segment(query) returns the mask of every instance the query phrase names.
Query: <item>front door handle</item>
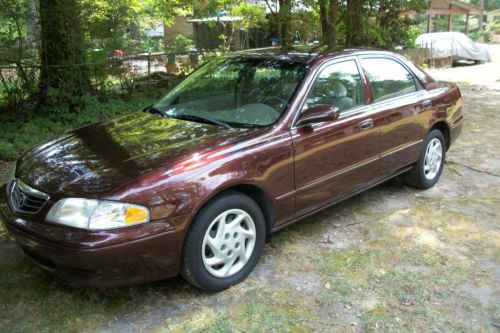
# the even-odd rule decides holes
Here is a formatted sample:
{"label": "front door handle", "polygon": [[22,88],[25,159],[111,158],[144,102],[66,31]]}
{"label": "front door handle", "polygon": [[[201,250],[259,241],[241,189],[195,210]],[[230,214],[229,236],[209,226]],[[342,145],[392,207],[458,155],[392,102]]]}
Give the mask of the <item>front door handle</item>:
{"label": "front door handle", "polygon": [[373,127],[374,123],[373,119],[370,119],[372,118],[361,121],[358,125],[358,127],[363,130],[365,130],[369,129]]}
{"label": "front door handle", "polygon": [[427,100],[423,101],[421,105],[423,106],[421,107],[427,108],[431,106],[432,105],[432,101],[430,100]]}

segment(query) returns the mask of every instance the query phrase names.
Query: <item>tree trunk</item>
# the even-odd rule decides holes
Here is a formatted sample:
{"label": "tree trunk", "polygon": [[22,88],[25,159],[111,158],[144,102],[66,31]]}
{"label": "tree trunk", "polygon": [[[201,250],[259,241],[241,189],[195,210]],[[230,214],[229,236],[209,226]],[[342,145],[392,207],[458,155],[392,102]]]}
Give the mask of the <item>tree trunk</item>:
{"label": "tree trunk", "polygon": [[360,0],[347,0],[346,10],[343,16],[345,26],[346,30],[346,39],[345,44],[349,46],[356,46],[362,44],[364,40],[364,35],[363,31],[364,25],[364,14],[362,10],[363,2]]}
{"label": "tree trunk", "polygon": [[320,20],[322,31],[322,43],[326,45],[330,48],[336,47],[337,41],[336,31],[337,19],[338,4],[337,0],[319,0],[320,12]]}
{"label": "tree trunk", "polygon": [[479,5],[481,13],[479,14],[478,19],[478,31],[481,32],[483,31],[483,27],[484,11],[484,0],[480,0],[480,4]]}
{"label": "tree trunk", "polygon": [[331,47],[336,47],[337,45],[337,30],[336,28],[337,24],[338,2],[338,0],[330,0],[329,8],[330,28],[330,36],[328,45]]}
{"label": "tree trunk", "polygon": [[139,41],[140,39],[140,30],[139,26],[135,23],[132,23],[130,27],[130,35],[133,40]]}
{"label": "tree trunk", "polygon": [[41,97],[42,101],[46,98],[48,89],[52,88],[57,90],[70,99],[71,97],[80,96],[91,90],[90,80],[88,70],[85,64],[84,35],[81,22],[80,8],[77,0],[40,0],[41,46],[41,64],[40,87]]}
{"label": "tree trunk", "polygon": [[291,48],[291,40],[289,32],[292,6],[292,0],[279,0],[278,23],[279,27],[279,31],[281,42],[282,47],[287,48]]}
{"label": "tree trunk", "polygon": [[29,46],[33,46],[34,44],[39,42],[40,36],[40,27],[39,23],[38,10],[36,6],[35,0],[29,1],[29,7],[27,8],[26,19],[27,42]]}
{"label": "tree trunk", "polygon": [[327,45],[329,41],[329,33],[330,35],[328,20],[328,15],[327,0],[319,0],[320,17],[321,35],[322,44],[326,44]]}

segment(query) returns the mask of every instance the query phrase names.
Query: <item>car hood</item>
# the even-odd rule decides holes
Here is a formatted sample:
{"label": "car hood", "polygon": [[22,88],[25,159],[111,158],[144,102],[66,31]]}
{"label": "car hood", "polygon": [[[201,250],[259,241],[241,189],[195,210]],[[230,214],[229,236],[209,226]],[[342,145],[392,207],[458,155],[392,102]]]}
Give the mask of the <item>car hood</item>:
{"label": "car hood", "polygon": [[16,176],[35,188],[50,194],[54,193],[90,197],[96,197],[100,194],[109,192],[153,170],[170,165],[194,152],[200,152],[235,142],[259,130],[255,128],[236,128],[228,129],[213,125],[168,118],[141,112],[136,112],[75,130],[35,148],[24,155],[18,162]]}

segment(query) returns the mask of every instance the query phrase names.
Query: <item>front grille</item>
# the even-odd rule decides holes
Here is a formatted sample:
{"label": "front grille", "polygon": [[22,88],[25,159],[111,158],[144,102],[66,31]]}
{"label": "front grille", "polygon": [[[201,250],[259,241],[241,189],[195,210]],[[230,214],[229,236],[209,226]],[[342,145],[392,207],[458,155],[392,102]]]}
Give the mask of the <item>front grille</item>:
{"label": "front grille", "polygon": [[30,187],[22,182],[21,180],[17,179],[12,181],[10,193],[10,202],[12,207],[14,211],[27,214],[34,214],[38,212],[48,200],[49,196],[46,194]]}

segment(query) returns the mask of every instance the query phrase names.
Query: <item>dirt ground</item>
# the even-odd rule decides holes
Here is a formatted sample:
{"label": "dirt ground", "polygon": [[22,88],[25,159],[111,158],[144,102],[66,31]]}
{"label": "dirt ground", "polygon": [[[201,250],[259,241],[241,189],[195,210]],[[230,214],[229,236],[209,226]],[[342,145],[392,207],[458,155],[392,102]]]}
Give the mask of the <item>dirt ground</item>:
{"label": "dirt ground", "polygon": [[178,278],[145,285],[103,291],[68,287],[33,266],[0,231],[0,331],[149,332],[181,332],[185,331],[218,332],[228,331],[263,332],[313,331],[362,332],[419,331],[498,332],[500,328],[500,153],[500,47],[492,48],[496,63],[430,71],[434,77],[459,83],[465,100],[465,127],[461,137],[447,154],[447,162],[440,182],[430,190],[418,191],[393,180],[326,210],[269,237],[263,256],[255,270],[246,281],[223,292],[215,294],[201,292]]}

